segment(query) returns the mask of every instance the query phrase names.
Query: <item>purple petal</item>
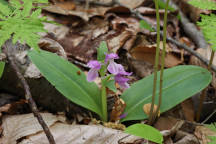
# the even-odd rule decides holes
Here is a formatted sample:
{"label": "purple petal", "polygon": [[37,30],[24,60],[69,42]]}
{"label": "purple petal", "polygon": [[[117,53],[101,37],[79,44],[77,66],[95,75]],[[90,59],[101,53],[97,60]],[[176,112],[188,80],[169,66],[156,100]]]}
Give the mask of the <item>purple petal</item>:
{"label": "purple petal", "polygon": [[98,76],[98,70],[97,69],[93,69],[93,68],[89,70],[87,77],[87,81],[90,82],[94,81]]}
{"label": "purple petal", "polygon": [[120,57],[118,55],[114,53],[109,53],[111,54],[106,54],[105,60],[105,64],[106,63],[111,60],[118,59]]}
{"label": "purple petal", "polygon": [[126,82],[124,83],[117,83],[119,84],[121,88],[126,89],[130,87],[130,85]]}
{"label": "purple petal", "polygon": [[122,76],[122,75],[119,74],[115,76],[115,80],[117,84],[118,83],[122,89],[123,88],[126,89],[130,87],[128,83],[127,82],[129,79]]}
{"label": "purple petal", "polygon": [[122,75],[119,74],[115,76],[115,81],[118,83],[124,83],[128,81],[129,79],[122,76]]}
{"label": "purple petal", "polygon": [[88,67],[98,70],[101,68],[101,64],[96,60],[92,60],[88,62],[87,65]]}
{"label": "purple petal", "polygon": [[111,60],[107,68],[107,69],[110,73],[115,75],[119,73],[119,67],[121,67],[121,65],[114,62],[114,60]]}
{"label": "purple petal", "polygon": [[124,113],[118,117],[120,118],[121,119],[122,119],[126,117],[128,113]]}
{"label": "purple petal", "polygon": [[118,69],[119,73],[118,74],[130,76],[132,73],[133,72],[130,73],[125,71],[123,66],[122,65],[118,66],[119,71]]}

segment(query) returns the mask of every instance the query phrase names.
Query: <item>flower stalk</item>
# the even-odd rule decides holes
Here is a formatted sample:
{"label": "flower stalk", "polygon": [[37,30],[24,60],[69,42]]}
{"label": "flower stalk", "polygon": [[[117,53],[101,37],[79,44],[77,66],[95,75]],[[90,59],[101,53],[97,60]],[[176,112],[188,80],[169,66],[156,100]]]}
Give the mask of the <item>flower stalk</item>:
{"label": "flower stalk", "polygon": [[163,81],[163,77],[165,62],[166,46],[167,29],[167,17],[169,2],[171,0],[167,0],[166,3],[165,11],[164,16],[163,34],[163,47],[161,61],[160,79],[159,94],[159,98],[157,107],[156,112],[153,118],[153,122],[154,120],[158,115],[162,101],[162,95]]}
{"label": "flower stalk", "polygon": [[150,108],[149,122],[147,123],[152,124],[154,115],[153,111],[155,102],[155,98],[157,85],[157,75],[159,60],[160,43],[160,22],[159,7],[158,0],[154,0],[155,4],[156,11],[157,27],[157,42],[156,53],[155,57],[154,72],[153,88],[152,96],[151,109]]}
{"label": "flower stalk", "polygon": [[[99,75],[100,73],[101,81],[101,85],[102,83],[101,90],[101,103],[102,115],[101,119],[106,122],[107,121],[108,121],[107,102],[107,97],[106,88],[109,88],[108,83],[113,80],[120,85],[120,87],[124,89],[129,88],[129,84],[127,82],[129,79],[125,77],[130,75],[133,73],[129,73],[125,71],[123,66],[121,64],[117,64],[114,60],[114,59],[118,59],[119,57],[118,55],[114,53],[109,53],[111,54],[106,54],[104,58],[100,61],[96,60],[93,60],[89,61],[87,65],[90,69],[87,76],[87,81],[91,82],[95,80]],[[110,74],[106,74],[107,70]]]}
{"label": "flower stalk", "polygon": [[107,98],[106,91],[106,87],[103,81],[102,82],[101,93],[101,97],[102,111],[103,116],[102,119],[103,121],[107,122],[108,119],[107,116],[108,118],[107,113]]}

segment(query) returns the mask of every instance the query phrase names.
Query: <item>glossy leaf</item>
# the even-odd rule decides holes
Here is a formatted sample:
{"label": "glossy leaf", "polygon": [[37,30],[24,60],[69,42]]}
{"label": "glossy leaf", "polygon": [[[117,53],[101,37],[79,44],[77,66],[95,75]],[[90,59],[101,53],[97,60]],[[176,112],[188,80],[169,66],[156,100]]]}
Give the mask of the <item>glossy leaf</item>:
{"label": "glossy leaf", "polygon": [[136,124],[132,125],[126,128],[124,132],[130,134],[137,136],[138,136],[147,140],[157,143],[162,144],[163,140],[163,137],[161,133],[156,129],[151,126],[144,124]]}
{"label": "glossy leaf", "polygon": [[33,50],[28,53],[29,56],[32,61],[37,67],[45,78],[53,85],[55,86],[57,90],[63,94],[66,97],[73,102],[86,108],[96,113],[101,116],[102,116],[100,100],[100,91],[96,84],[93,82],[91,83],[87,82],[85,74],[77,67],[71,63],[60,57],[55,54],[46,51],[40,50],[40,52]]}
{"label": "glossy leaf", "polygon": [[[178,66],[168,69],[164,71],[163,91],[162,98],[162,104],[160,108],[160,113],[167,111],[188,98],[199,92],[207,86],[210,82],[212,77],[211,76],[210,72],[203,68],[196,66],[192,66],[188,65],[190,66]],[[126,105],[125,113],[129,114],[121,121],[146,119],[147,117],[143,110],[143,105],[144,105],[151,102],[152,93],[153,79],[153,75],[151,75],[135,83],[128,89],[123,93],[121,97],[125,102],[127,106]],[[158,71],[158,76],[156,96],[156,100],[155,104],[159,103],[158,102],[159,84],[160,77]]]}

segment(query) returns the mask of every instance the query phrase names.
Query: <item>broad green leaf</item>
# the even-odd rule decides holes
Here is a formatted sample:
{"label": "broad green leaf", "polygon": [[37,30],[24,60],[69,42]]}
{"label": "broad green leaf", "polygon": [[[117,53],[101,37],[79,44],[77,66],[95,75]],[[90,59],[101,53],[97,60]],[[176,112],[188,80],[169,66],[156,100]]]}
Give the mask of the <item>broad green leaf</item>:
{"label": "broad green leaf", "polygon": [[152,32],[153,31],[154,31],[151,26],[151,25],[146,22],[147,21],[141,20],[140,23],[140,27],[148,30]]}
{"label": "broad green leaf", "polygon": [[[162,99],[162,104],[160,108],[160,113],[164,112],[168,110],[190,97],[199,92],[207,86],[210,82],[212,77],[211,76],[210,72],[203,68],[197,66],[193,66],[187,65],[189,66],[178,66],[168,69],[167,68],[164,72],[163,90]],[[143,109],[143,105],[151,102],[152,93],[153,79],[153,75],[151,75],[135,83],[128,89],[123,93],[121,97],[125,102],[127,106],[126,105],[125,113],[127,113],[127,116],[121,121],[146,119],[148,116],[144,113]],[[160,77],[158,71],[158,79],[157,84],[156,99],[155,104],[159,103],[158,102],[159,83]]]}
{"label": "broad green leaf", "polygon": [[99,48],[97,50],[97,60],[100,61],[104,61],[105,59],[105,53],[108,53],[108,50],[107,45],[105,41],[102,41],[100,44]]}
{"label": "broad green leaf", "polygon": [[132,125],[126,128],[124,132],[127,133],[137,136],[138,136],[147,140],[157,143],[162,144],[163,140],[163,137],[161,133],[156,129],[151,126],[144,124],[136,124]]}
{"label": "broad green leaf", "polygon": [[4,71],[5,63],[6,62],[0,62],[0,78],[1,78]]}
{"label": "broad green leaf", "polygon": [[46,51],[40,50],[40,52],[33,50],[34,51],[29,51],[28,55],[32,61],[38,68],[42,74],[51,84],[55,86],[57,90],[63,94],[66,97],[73,102],[86,108],[96,113],[100,116],[102,116],[100,100],[100,91],[96,84],[92,82],[92,83],[87,82],[85,74],[77,67],[71,63],[58,56],[55,54]]}

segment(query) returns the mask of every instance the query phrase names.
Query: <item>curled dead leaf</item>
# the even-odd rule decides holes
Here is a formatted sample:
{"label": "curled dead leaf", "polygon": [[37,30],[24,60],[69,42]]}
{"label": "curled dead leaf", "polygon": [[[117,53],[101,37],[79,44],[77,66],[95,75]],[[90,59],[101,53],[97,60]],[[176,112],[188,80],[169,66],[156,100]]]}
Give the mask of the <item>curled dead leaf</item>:
{"label": "curled dead leaf", "polygon": [[114,106],[113,106],[110,118],[111,121],[115,121],[120,120],[120,116],[121,116],[126,106],[126,104],[123,99],[119,98],[116,98]]}
{"label": "curled dead leaf", "polygon": [[[151,103],[147,103],[149,104],[144,104],[143,106],[143,110],[146,114],[147,115],[149,116],[150,114],[151,107]],[[155,113],[157,109],[157,105],[154,105],[153,112],[154,113]],[[159,110],[158,117],[160,116],[160,112]]]}

